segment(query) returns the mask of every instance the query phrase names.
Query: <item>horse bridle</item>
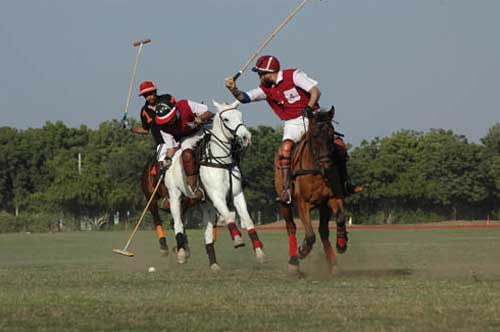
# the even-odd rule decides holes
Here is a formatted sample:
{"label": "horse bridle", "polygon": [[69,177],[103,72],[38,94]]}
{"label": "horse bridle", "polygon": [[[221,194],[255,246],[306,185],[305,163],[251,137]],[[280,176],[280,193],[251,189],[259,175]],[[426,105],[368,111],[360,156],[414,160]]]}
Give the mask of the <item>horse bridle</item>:
{"label": "horse bridle", "polygon": [[229,142],[225,142],[211,131],[208,129],[204,129],[206,134],[208,134],[215,139],[216,143],[220,146],[227,151],[227,154],[222,156],[214,156],[209,148],[206,155],[201,163],[202,165],[210,167],[225,168],[230,170],[239,164],[239,160],[233,160],[233,162],[228,164],[223,163],[221,160],[231,156],[234,156],[239,153],[243,152],[243,146],[242,146],[236,142],[237,135],[236,134],[240,127],[245,125],[242,123],[239,124],[233,129],[226,125],[221,116],[223,112],[229,111],[235,109],[233,108],[224,110],[219,113],[219,120],[222,125],[232,136],[231,138],[227,137],[223,130],[222,133],[225,138],[229,140]]}
{"label": "horse bridle", "polygon": [[[233,129],[226,125],[224,119],[222,118],[222,114],[225,112],[229,111],[234,110],[234,108],[230,108],[222,111],[219,113],[219,119],[225,129],[233,136],[232,138],[233,140],[236,139],[237,135],[237,131],[238,131],[240,127],[244,125],[243,123],[238,124],[236,127],[236,128]],[[224,136],[229,139],[225,134]]]}
{"label": "horse bridle", "polygon": [[311,143],[312,145],[312,140],[321,135],[321,136],[325,135],[328,136],[328,140],[330,143],[330,149],[327,149],[327,154],[319,154],[319,152],[312,148],[312,150],[314,161],[317,167],[319,167],[322,173],[329,167],[325,167],[333,162],[333,157],[334,153],[333,149],[335,148],[333,142],[335,138],[335,131],[331,121],[322,117],[325,115],[318,114],[316,120],[315,118],[318,133],[313,134],[311,131],[310,136]]}

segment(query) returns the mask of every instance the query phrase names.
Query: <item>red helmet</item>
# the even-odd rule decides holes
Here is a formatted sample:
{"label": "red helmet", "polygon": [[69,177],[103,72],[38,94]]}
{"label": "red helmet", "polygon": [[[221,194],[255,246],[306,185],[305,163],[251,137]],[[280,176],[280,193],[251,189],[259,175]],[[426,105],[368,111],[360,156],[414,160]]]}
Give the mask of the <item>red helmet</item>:
{"label": "red helmet", "polygon": [[280,69],[280,64],[279,60],[275,57],[270,55],[266,55],[259,57],[259,58],[256,63],[255,67],[252,68],[252,71],[257,72],[267,73],[278,72]]}
{"label": "red helmet", "polygon": [[156,115],[155,120],[156,124],[160,125],[164,125],[166,124],[171,125],[175,124],[178,119],[180,115],[174,103],[171,99],[169,95],[161,96],[155,108]]}
{"label": "red helmet", "polygon": [[141,96],[148,92],[155,91],[157,90],[156,85],[151,81],[144,81],[140,84],[139,91],[139,96]]}

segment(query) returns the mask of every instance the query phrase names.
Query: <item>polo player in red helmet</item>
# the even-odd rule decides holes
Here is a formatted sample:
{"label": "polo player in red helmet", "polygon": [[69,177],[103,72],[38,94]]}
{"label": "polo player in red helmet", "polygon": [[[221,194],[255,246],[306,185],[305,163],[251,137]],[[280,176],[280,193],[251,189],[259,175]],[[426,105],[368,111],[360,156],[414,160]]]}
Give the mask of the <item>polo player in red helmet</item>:
{"label": "polo player in red helmet", "polygon": [[[151,81],[143,81],[139,87],[139,95],[144,98],[145,102],[140,111],[141,126],[130,128],[133,133],[143,135],[147,135],[151,132],[157,150],[160,145],[164,143],[163,139],[160,132],[159,127],[155,125],[154,120],[156,114],[155,109],[159,99],[166,99],[175,102],[175,98],[169,94],[159,95],[157,93],[157,86]],[[164,251],[168,250],[167,243],[161,223],[156,225],[156,231],[159,241],[161,249]],[[160,192],[160,196],[164,198],[160,206],[164,209],[169,208],[167,190],[165,186],[160,186],[159,190]],[[128,122],[123,123],[124,128],[128,128]],[[151,193],[144,192],[146,196]]]}
{"label": "polo player in red helmet", "polygon": [[136,134],[146,135],[151,132],[156,145],[157,146],[164,143],[160,133],[159,128],[154,125],[154,119],[156,115],[155,109],[159,99],[166,99],[175,102],[175,98],[169,94],[159,95],[157,93],[157,88],[155,84],[151,81],[144,81],[140,84],[139,91],[139,96],[144,97],[145,101],[143,106],[140,111],[140,115],[142,127],[137,127],[131,128],[131,131]]}
{"label": "polo player in red helmet", "polygon": [[163,143],[159,145],[158,154],[158,159],[165,171],[171,164],[172,158],[177,150],[181,149],[182,153],[181,157],[185,173],[187,177],[187,181],[194,194],[197,199],[204,199],[204,193],[199,184],[199,179],[193,151],[194,147],[204,136],[204,132],[201,126],[205,122],[212,118],[213,113],[209,111],[206,105],[185,99],[180,100],[173,102],[167,98],[160,97],[156,106],[156,110],[155,123],[159,128]]}
{"label": "polo player in red helmet", "polygon": [[[275,56],[265,55],[259,58],[252,70],[259,75],[260,85],[256,88],[243,93],[238,89],[233,78],[226,79],[225,85],[230,90],[234,97],[242,103],[247,103],[266,100],[272,109],[280,119],[284,121],[283,138],[278,153],[283,186],[282,192],[277,199],[280,203],[291,204],[290,181],[291,157],[294,144],[300,140],[307,127],[308,119],[302,115],[320,109],[318,102],[322,92],[317,88],[318,82],[299,69],[290,69],[280,70],[280,62]],[[344,153],[340,153],[342,162],[339,166],[341,175],[343,178],[345,195],[361,191],[361,187],[351,184],[348,177],[346,165],[347,157],[346,148],[339,136],[336,140],[336,145],[341,147]]]}

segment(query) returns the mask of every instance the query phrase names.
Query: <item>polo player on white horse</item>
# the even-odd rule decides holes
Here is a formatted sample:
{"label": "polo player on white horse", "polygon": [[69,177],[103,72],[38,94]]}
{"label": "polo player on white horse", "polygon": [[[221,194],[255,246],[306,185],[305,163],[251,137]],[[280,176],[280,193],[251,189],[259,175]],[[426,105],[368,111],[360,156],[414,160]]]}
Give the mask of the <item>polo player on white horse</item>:
{"label": "polo player on white horse", "polygon": [[204,193],[198,183],[198,178],[193,151],[196,144],[203,138],[204,134],[202,124],[212,118],[213,113],[209,111],[207,106],[190,100],[185,99],[179,100],[174,103],[168,98],[162,99],[160,96],[156,109],[155,123],[159,126],[164,143],[158,145],[158,159],[160,171],[163,172],[171,166],[172,158],[177,150],[181,149],[183,167],[189,186],[194,193],[194,197],[198,199],[204,199]]}
{"label": "polo player on white horse", "polygon": [[[220,217],[226,224],[230,233],[235,248],[239,247],[244,245],[241,234],[236,225],[235,213],[230,211],[227,205],[226,198],[229,193],[233,198],[235,207],[240,217],[242,226],[247,229],[250,238],[257,258],[261,263],[264,259],[264,253],[262,249],[262,244],[258,237],[252,220],[248,212],[242,186],[241,172],[233,159],[233,147],[235,142],[244,147],[249,146],[251,139],[251,134],[243,124],[241,112],[236,110],[239,102],[231,105],[219,104],[213,103],[219,110],[214,118],[213,126],[203,152],[204,156],[199,169],[200,178],[208,199],[212,202]],[[171,165],[165,175],[165,183],[169,191],[171,213],[174,220],[174,230],[176,234],[177,246],[177,259],[180,264],[185,263],[187,256],[184,247],[184,230],[181,212],[181,199],[183,195],[192,198],[196,198],[199,187],[194,188],[186,177],[192,169],[185,167],[185,151],[181,142],[181,153],[176,153],[166,159]],[[177,110],[177,105],[166,104],[158,107],[157,119],[160,123],[164,119],[163,127],[173,132],[187,122],[183,118],[187,118],[191,116],[189,112]],[[210,220],[206,225],[205,241],[210,267],[215,270],[219,269],[215,256],[213,230],[216,220]],[[196,132],[196,134],[184,138],[184,142],[191,142],[190,137],[193,137],[193,141],[197,142],[202,138],[202,133]],[[212,117],[212,113],[205,111],[202,121]]]}

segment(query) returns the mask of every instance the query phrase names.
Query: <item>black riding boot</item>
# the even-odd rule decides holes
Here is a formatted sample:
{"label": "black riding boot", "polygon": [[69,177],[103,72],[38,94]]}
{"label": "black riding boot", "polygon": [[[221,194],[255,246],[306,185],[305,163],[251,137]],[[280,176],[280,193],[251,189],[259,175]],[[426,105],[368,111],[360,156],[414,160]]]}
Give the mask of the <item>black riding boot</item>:
{"label": "black riding boot", "polygon": [[345,197],[346,197],[352,194],[358,193],[362,191],[362,187],[360,185],[354,184],[348,175],[346,163],[346,160],[341,160],[339,163],[339,173],[341,182],[343,185],[343,192]]}

